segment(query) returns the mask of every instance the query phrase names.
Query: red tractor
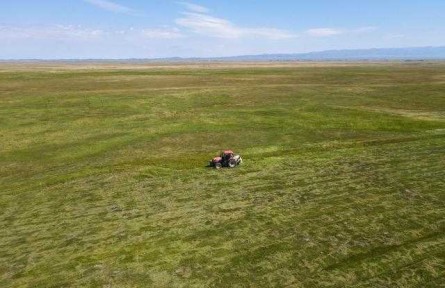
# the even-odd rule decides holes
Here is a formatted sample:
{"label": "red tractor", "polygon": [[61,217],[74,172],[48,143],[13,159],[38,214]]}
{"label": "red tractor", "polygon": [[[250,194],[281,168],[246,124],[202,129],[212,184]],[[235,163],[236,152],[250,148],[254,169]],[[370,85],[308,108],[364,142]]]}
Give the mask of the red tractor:
{"label": "red tractor", "polygon": [[230,150],[224,150],[219,157],[217,157],[213,158],[210,162],[210,166],[219,169],[223,167],[226,167],[233,168],[242,163],[242,159],[240,155],[236,155]]}

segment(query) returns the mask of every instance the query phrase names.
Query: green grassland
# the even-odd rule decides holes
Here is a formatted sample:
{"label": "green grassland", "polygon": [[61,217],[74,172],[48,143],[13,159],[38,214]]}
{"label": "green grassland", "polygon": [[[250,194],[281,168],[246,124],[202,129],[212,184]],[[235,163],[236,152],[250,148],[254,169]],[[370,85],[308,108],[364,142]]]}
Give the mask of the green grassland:
{"label": "green grassland", "polygon": [[[383,287],[445,287],[445,63],[434,63],[306,64],[245,65],[241,64],[100,66],[62,65],[49,67],[34,65],[0,65],[0,287]],[[209,159],[228,147],[241,154],[246,162],[236,169],[214,170],[206,167]]]}

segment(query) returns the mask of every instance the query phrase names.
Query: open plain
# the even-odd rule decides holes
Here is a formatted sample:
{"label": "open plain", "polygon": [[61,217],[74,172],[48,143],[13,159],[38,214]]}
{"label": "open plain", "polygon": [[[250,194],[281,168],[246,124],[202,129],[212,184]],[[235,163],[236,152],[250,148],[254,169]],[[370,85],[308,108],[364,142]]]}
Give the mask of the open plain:
{"label": "open plain", "polygon": [[[12,63],[0,63],[0,287],[7,287],[434,287],[445,287],[445,62],[371,63],[202,63],[195,64]],[[214,170],[206,167],[209,159],[228,147],[244,157],[243,165],[234,169]]]}

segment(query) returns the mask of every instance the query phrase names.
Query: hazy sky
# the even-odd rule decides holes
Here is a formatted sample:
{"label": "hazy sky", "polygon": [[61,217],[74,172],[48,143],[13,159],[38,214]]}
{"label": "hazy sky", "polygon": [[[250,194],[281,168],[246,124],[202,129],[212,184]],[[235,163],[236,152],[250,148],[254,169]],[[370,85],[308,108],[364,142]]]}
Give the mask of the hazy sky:
{"label": "hazy sky", "polygon": [[0,0],[0,59],[48,58],[134,58],[227,56],[245,54],[282,53],[293,53],[323,50],[384,47],[445,46],[445,0],[309,0],[305,1],[291,0],[230,0],[226,1],[206,0],[193,1],[147,0]]}

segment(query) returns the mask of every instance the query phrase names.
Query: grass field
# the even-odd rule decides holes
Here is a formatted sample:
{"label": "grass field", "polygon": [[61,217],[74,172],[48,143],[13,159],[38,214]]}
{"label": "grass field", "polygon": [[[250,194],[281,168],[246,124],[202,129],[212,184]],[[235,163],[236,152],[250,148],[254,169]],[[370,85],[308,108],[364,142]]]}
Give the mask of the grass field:
{"label": "grass field", "polygon": [[[0,287],[434,287],[445,287],[445,63],[284,64],[117,65],[24,65],[0,64]],[[208,160],[227,147],[241,154],[245,162],[240,168],[217,170],[206,168]]]}

